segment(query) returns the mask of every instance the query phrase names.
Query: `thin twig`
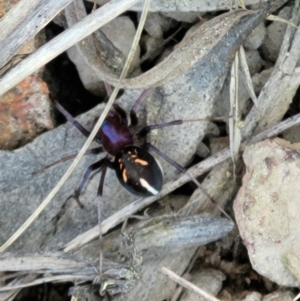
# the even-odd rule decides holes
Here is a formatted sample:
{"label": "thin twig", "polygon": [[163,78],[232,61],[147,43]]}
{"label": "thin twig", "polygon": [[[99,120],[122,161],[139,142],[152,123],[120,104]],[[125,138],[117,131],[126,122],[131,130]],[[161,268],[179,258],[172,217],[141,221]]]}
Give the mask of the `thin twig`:
{"label": "thin twig", "polygon": [[[171,300],[169,301],[175,301],[179,300],[179,298],[184,289],[184,287],[180,285],[181,286],[178,286],[173,294]],[[186,273],[181,277],[187,280],[188,282],[191,278],[191,274],[187,273]]]}
{"label": "thin twig", "polygon": [[165,267],[162,267],[162,272],[168,276],[170,278],[181,285],[190,290],[191,290],[198,295],[207,299],[207,300],[214,301],[220,301],[220,300],[211,295],[204,291],[199,288],[195,285],[183,278],[179,276],[170,270]]}
{"label": "thin twig", "polygon": [[236,163],[239,157],[241,138],[239,126],[240,119],[239,104],[238,90],[239,76],[239,55],[238,57],[239,50],[237,50],[235,54],[235,58],[232,64],[231,72],[230,85],[230,115],[234,117],[229,120],[229,136],[231,153],[231,157],[233,165],[233,173],[234,181],[236,181]]}
{"label": "thin twig", "polygon": [[244,76],[243,78],[242,78],[248,92],[255,106],[258,107],[257,98],[254,89],[252,81],[251,76],[248,65],[246,57],[246,54],[243,45],[241,45],[239,49],[240,68]]}
{"label": "thin twig", "polygon": [[[187,280],[189,281],[191,279],[191,275],[190,273],[192,269],[193,268],[196,261],[199,257],[200,250],[203,248],[199,247],[193,256],[193,257],[190,262],[185,272],[182,277]],[[179,297],[183,289],[183,286],[178,286],[180,287],[177,287],[171,299],[171,301],[175,301],[180,298]]]}
{"label": "thin twig", "polygon": [[[102,222],[102,234],[104,234],[111,229],[119,224],[138,211],[148,206],[155,201],[166,195],[191,180],[187,175],[183,174],[177,179],[166,183],[159,194],[155,196],[146,198],[140,198],[120,210]],[[243,150],[246,146],[260,141],[264,139],[271,138],[292,127],[300,124],[300,114],[298,114],[258,134],[253,138],[242,143],[241,149]],[[208,171],[218,164],[230,158],[230,149],[226,148],[201,162],[189,169],[189,173],[196,177]],[[94,239],[99,235],[99,231],[98,227],[95,227],[78,236],[64,246],[64,252],[73,252]]]}

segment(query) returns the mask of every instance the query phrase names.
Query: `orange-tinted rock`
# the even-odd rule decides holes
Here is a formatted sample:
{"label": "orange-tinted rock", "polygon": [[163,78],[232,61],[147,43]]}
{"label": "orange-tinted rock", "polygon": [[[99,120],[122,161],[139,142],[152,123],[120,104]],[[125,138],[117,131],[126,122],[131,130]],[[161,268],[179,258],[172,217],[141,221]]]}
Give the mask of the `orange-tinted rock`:
{"label": "orange-tinted rock", "polygon": [[[5,94],[0,97],[0,149],[10,150],[18,147],[35,138],[37,134],[44,130],[53,128],[53,122],[50,115],[50,101],[48,95],[49,93],[47,85],[40,77],[38,71],[36,73],[26,78],[16,86]],[[42,43],[39,41],[40,33],[36,38],[28,41],[20,48],[14,57],[8,62],[6,67],[0,70],[0,75],[19,61],[23,57],[17,57],[17,55],[28,54],[36,50],[37,46]],[[20,0],[12,0],[4,1],[0,0],[0,17],[4,16],[7,12],[17,4]]]}
{"label": "orange-tinted rock", "polygon": [[0,97],[0,149],[13,149],[31,140],[39,133],[45,129],[50,129],[54,126],[50,114],[50,103],[48,95],[49,91],[46,83],[41,80],[37,74],[28,77],[4,95]]}

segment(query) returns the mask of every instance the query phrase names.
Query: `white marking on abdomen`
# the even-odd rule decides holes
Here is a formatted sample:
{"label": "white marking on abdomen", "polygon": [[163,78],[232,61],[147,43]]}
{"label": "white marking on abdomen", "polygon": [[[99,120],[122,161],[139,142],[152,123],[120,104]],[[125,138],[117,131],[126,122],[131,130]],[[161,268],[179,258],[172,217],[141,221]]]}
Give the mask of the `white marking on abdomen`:
{"label": "white marking on abdomen", "polygon": [[148,182],[142,178],[140,180],[141,185],[154,195],[158,194],[160,192],[156,190],[148,184]]}

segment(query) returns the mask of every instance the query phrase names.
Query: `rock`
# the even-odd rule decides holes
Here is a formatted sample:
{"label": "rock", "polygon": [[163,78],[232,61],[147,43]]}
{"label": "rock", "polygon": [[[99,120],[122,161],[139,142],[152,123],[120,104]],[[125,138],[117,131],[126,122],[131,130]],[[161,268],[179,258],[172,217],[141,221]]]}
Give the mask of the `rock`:
{"label": "rock", "polygon": [[164,14],[165,16],[173,19],[179,22],[193,23],[199,20],[199,13],[191,11],[192,12],[182,12],[177,11],[173,12],[164,12]]}
{"label": "rock", "polygon": [[[47,129],[52,129],[54,125],[52,120],[48,86],[41,78],[42,70],[38,71],[29,76],[5,94],[0,96],[0,149],[5,150],[11,150],[21,146],[34,139],[38,134]],[[33,52],[39,47],[45,43],[45,37],[44,32],[41,32],[34,38],[27,40],[9,62],[0,68],[0,77],[11,68],[29,54]],[[0,18],[4,16],[9,10],[15,7],[16,1],[0,1]]]}
{"label": "rock", "polygon": [[267,295],[263,298],[263,301],[291,301],[293,300],[293,296],[292,296],[291,292],[287,291],[278,291]]}
{"label": "rock", "polygon": [[44,81],[43,82],[37,73],[28,77],[12,89],[0,97],[0,149],[10,150],[20,146],[31,140],[37,136],[37,134],[44,130],[53,128],[53,123],[50,112],[51,108],[50,102],[48,94],[49,93],[47,85]]}
{"label": "rock", "polygon": [[[121,16],[116,18],[101,28],[101,30],[105,35],[108,40],[123,54],[125,59],[127,57],[135,35],[136,31],[135,27],[133,23],[130,18],[125,16]],[[69,57],[76,66],[81,80],[85,88],[92,93],[98,96],[102,96],[106,95],[102,81],[99,80],[99,78],[92,69],[86,62],[86,61],[82,56],[82,54],[78,53],[76,47],[71,47],[67,52]],[[135,66],[139,61],[140,53],[140,49],[138,46],[131,66]],[[105,43],[99,41],[97,42],[101,43],[101,47],[105,48]],[[117,68],[122,69],[122,66],[114,66],[115,70]],[[116,64],[116,60],[110,64]],[[109,61],[105,63],[109,65]],[[120,65],[122,62],[120,59]],[[133,73],[136,75],[139,73]],[[94,35],[92,36],[96,39]]]}
{"label": "rock", "polygon": [[142,47],[149,56],[149,57],[151,60],[155,58],[159,55],[161,54],[162,48],[160,47],[164,41],[162,38],[154,38],[148,35],[144,35],[141,39],[141,43]]}
{"label": "rock", "polygon": [[[273,21],[267,28],[267,35],[262,45],[262,50],[264,54],[265,57],[273,62],[275,62],[277,59],[279,52],[283,39],[287,25],[286,23],[275,21]],[[288,7],[286,6],[279,12],[278,17],[280,17],[284,19],[289,20],[290,15],[292,10],[292,7]]]}
{"label": "rock", "polygon": [[[163,37],[164,33],[173,27],[177,24],[177,22],[159,13],[153,13],[149,12],[144,26],[144,30],[152,37],[158,39],[164,38]],[[139,13],[139,19],[140,17],[141,13],[140,15]]]}
{"label": "rock", "polygon": [[[191,0],[187,1],[177,0],[163,0],[165,1],[157,0],[152,0],[150,6],[150,12],[157,12],[155,11],[164,12],[194,12],[221,11],[228,10],[233,8],[237,8],[231,0],[223,0],[225,1],[213,0],[209,1],[205,0]],[[144,3],[144,1],[140,1],[130,9],[136,11],[142,11]],[[260,4],[262,0],[244,0],[245,5],[253,5]],[[103,5],[109,2],[109,0],[87,0],[94,3],[95,1],[99,5]]]}
{"label": "rock", "polygon": [[300,154],[300,144],[293,144],[281,139],[275,139],[273,140],[266,140],[246,148],[243,156],[246,166],[246,173],[243,179],[243,183],[234,202],[234,210],[237,224],[244,243],[248,251],[249,257],[253,267],[257,272],[275,282],[279,285],[286,286],[298,287],[300,283],[289,270],[285,265],[286,257],[292,254],[299,254],[300,243],[299,238],[300,220],[299,201],[300,187],[298,184],[299,180],[300,166],[299,162]]}
{"label": "rock", "polygon": [[263,42],[265,38],[266,34],[266,29],[264,23],[265,22],[261,22],[252,32],[247,38],[244,43],[244,46],[249,49],[255,50],[259,48]]}
{"label": "rock", "polygon": [[262,61],[259,53],[257,50],[253,50],[249,49],[251,50],[245,50],[246,55],[246,59],[247,61],[250,74],[253,75],[261,71],[262,67]]}
{"label": "rock", "polygon": [[256,292],[252,292],[248,294],[247,295],[243,300],[244,301],[261,301],[262,299],[262,295],[260,293]]}

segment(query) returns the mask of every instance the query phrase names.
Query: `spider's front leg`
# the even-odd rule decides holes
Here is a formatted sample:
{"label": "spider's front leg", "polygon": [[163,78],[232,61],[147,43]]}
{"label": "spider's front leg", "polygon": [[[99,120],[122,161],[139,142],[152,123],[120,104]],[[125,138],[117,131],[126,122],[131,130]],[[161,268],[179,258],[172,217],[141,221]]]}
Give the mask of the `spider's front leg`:
{"label": "spider's front leg", "polygon": [[90,134],[90,132],[83,127],[78,121],[73,118],[70,113],[65,110],[56,100],[55,103],[55,107],[64,115],[67,120],[71,123],[86,137],[88,137]]}
{"label": "spider's front leg", "polygon": [[145,89],[147,90],[144,90],[135,102],[130,111],[130,118],[131,122],[130,126],[133,127],[135,127],[138,123],[138,118],[136,113],[138,109],[139,106],[142,102],[146,98],[149,91],[149,89]]}

